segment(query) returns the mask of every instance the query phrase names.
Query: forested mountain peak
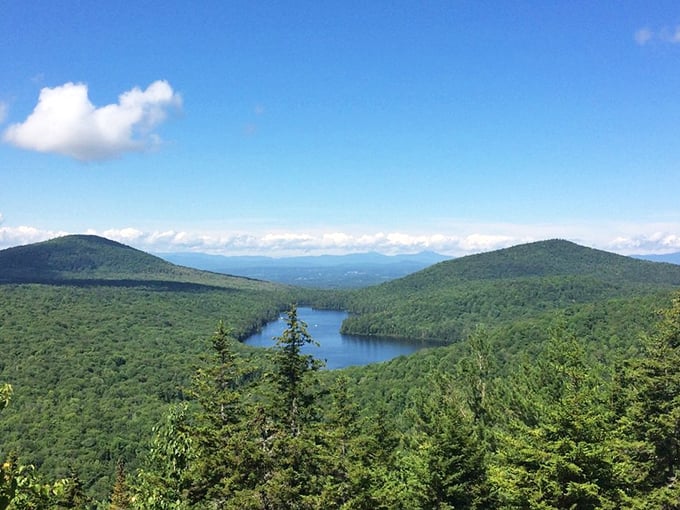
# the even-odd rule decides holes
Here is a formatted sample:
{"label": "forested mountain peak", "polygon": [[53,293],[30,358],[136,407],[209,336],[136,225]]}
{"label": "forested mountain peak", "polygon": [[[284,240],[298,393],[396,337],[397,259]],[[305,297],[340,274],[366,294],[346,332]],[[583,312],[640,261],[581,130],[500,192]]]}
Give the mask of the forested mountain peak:
{"label": "forested mountain peak", "polygon": [[92,275],[103,276],[113,274],[155,274],[172,272],[174,266],[159,258],[115,241],[93,235],[69,235],[42,242],[0,250],[0,275],[3,279],[41,276],[46,278],[64,276],[68,274]]}
{"label": "forested mountain peak", "polygon": [[141,283],[151,281],[177,282],[224,287],[271,287],[275,284],[192,269],[173,264],[158,257],[115,241],[95,235],[68,235],[42,242],[0,250],[0,282],[26,282],[49,283],[61,280],[84,280],[136,282]]}
{"label": "forested mountain peak", "polygon": [[592,275],[609,280],[659,284],[680,284],[680,268],[669,264],[653,263],[583,246],[560,238],[517,245],[512,247],[445,261],[402,279],[404,283],[413,283],[443,285],[453,280],[480,280],[556,276],[581,276]]}
{"label": "forested mountain peak", "polygon": [[349,334],[390,336],[413,339],[434,339],[445,343],[463,339],[477,324],[496,324],[515,321],[519,318],[537,317],[549,311],[586,303],[644,295],[680,287],[680,266],[639,260],[583,246],[564,240],[552,239],[444,261],[400,279],[357,291],[349,307],[352,314],[343,325],[343,332]]}

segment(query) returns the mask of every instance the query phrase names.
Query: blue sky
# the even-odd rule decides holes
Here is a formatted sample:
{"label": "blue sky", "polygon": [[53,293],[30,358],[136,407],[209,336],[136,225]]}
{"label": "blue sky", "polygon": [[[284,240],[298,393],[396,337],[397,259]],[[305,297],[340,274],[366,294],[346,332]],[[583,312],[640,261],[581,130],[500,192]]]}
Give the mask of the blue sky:
{"label": "blue sky", "polygon": [[535,2],[425,1],[327,2],[189,1],[25,2],[0,0],[0,249],[68,233],[98,233],[148,251],[200,251],[213,253],[286,255],[375,251],[393,254],[429,249],[456,256],[554,236],[621,253],[680,252],[680,142],[680,5],[675,2]]}

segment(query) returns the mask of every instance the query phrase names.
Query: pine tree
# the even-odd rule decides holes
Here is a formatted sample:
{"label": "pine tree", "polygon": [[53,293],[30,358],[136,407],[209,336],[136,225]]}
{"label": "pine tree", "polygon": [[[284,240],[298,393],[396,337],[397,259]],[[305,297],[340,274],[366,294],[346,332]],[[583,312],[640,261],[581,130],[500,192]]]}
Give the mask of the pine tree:
{"label": "pine tree", "polygon": [[192,461],[187,477],[191,479],[189,497],[192,502],[209,501],[223,508],[227,508],[225,501],[236,501],[238,494],[245,493],[259,482],[252,476],[258,472],[257,455],[254,451],[254,433],[251,421],[254,413],[246,406],[246,399],[243,393],[252,374],[235,351],[234,347],[237,341],[225,324],[221,321],[211,339],[213,356],[209,364],[198,371],[194,379],[192,393],[200,407],[189,430],[195,449],[196,456]]}
{"label": "pine tree", "polygon": [[[381,475],[388,468],[383,461],[391,457],[386,449],[391,432],[386,430],[378,417],[373,417],[367,420],[361,420],[358,407],[349,388],[349,379],[343,375],[339,375],[331,389],[332,403],[325,415],[321,429],[322,485],[321,494],[318,499],[318,508],[372,509],[379,507],[377,500],[373,497],[372,491]],[[378,427],[380,442],[371,433],[373,427]]]}
{"label": "pine tree", "polygon": [[647,339],[643,356],[629,362],[620,380],[623,397],[620,407],[624,408],[621,419],[622,442],[625,446],[624,453],[628,455],[629,471],[635,473],[635,477],[629,480],[631,490],[638,495],[639,500],[655,508],[680,509],[680,410],[680,294],[672,300],[672,307],[661,314],[662,319],[657,332]]}
{"label": "pine tree", "polygon": [[259,494],[265,508],[314,508],[320,493],[320,475],[323,471],[322,462],[318,401],[320,394],[319,384],[314,375],[323,364],[311,355],[303,354],[303,346],[315,343],[307,329],[307,325],[298,318],[296,306],[292,306],[288,312],[286,322],[287,326],[281,336],[276,339],[273,358],[273,367],[270,379],[273,386],[271,402],[263,407],[260,422],[261,438],[260,445],[266,453],[266,462],[262,474],[265,482],[260,486]]}
{"label": "pine tree", "polygon": [[464,508],[468,509],[488,508],[487,454],[484,442],[480,436],[480,428],[475,421],[476,416],[466,404],[466,398],[453,381],[443,375],[428,386],[429,394],[419,399],[414,410],[415,428],[412,435],[415,439],[415,450],[420,458],[423,479],[420,484],[424,489],[421,499],[421,508]]}
{"label": "pine tree", "polygon": [[279,420],[289,428],[289,432],[292,437],[299,435],[304,421],[313,419],[314,407],[318,393],[313,381],[308,378],[324,365],[311,355],[301,353],[305,345],[316,344],[309,334],[306,323],[298,318],[296,306],[292,306],[288,312],[286,322],[287,326],[281,336],[276,339],[274,361],[273,380],[276,390],[275,414]]}
{"label": "pine tree", "polygon": [[318,386],[311,376],[321,366],[314,358],[301,352],[304,345],[313,342],[304,323],[298,319],[295,307],[288,313],[287,328],[279,338],[271,358],[271,369],[266,377],[260,376],[259,370],[249,366],[234,350],[235,340],[228,329],[221,323],[212,338],[213,360],[196,374],[192,393],[200,406],[189,429],[195,455],[188,469],[189,499],[194,504],[223,509],[248,508],[271,509],[312,508],[318,503],[322,470],[320,420],[317,406]]}

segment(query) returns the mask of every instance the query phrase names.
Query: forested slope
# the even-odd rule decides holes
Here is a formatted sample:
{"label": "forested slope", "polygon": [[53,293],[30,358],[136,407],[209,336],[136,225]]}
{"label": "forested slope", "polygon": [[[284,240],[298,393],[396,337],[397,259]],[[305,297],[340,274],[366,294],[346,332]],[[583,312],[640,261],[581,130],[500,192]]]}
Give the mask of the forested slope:
{"label": "forested slope", "polygon": [[[680,509],[680,438],[677,433],[680,404],[680,296],[661,314],[637,353],[616,366],[589,357],[584,342],[562,326],[554,327],[535,354],[514,364],[503,376],[497,371],[488,336],[479,330],[465,340],[459,358],[446,369],[436,363],[426,369],[427,384],[409,387],[405,407],[396,413],[385,412],[384,398],[360,404],[346,372],[333,373],[334,384],[320,374],[318,361],[300,351],[312,338],[291,309],[286,328],[271,355],[271,368],[264,372],[234,351],[235,343],[222,327],[213,335],[213,360],[198,371],[192,388],[198,407],[172,407],[148,451],[143,470],[119,479],[110,500],[119,507],[149,510],[159,508],[194,509],[304,509],[349,508],[371,510],[377,508],[401,509],[463,508],[473,510],[539,508],[547,510],[652,509]],[[406,368],[406,376],[423,366]]]}
{"label": "forested slope", "polygon": [[89,492],[104,494],[110,489],[116,464],[120,459],[134,468],[142,439],[148,438],[168,403],[180,401],[201,355],[209,348],[207,340],[218,321],[225,320],[239,337],[249,334],[296,299],[290,287],[186,269],[118,243],[92,236],[70,236],[47,242],[0,251],[0,299],[0,381],[13,384],[13,401],[0,422],[0,453],[17,452],[23,462],[34,464],[49,476],[65,476],[72,471],[79,475]]}
{"label": "forested slope", "polygon": [[[353,293],[310,291],[178,268],[130,248],[98,238],[75,236],[0,253],[0,331],[0,383],[12,383],[11,401],[0,418],[1,502],[17,479],[25,483],[9,508],[308,508],[639,508],[677,508],[679,471],[677,423],[680,406],[680,300],[672,298],[680,273],[668,265],[641,262],[560,241],[547,241],[441,263],[404,279]],[[339,371],[319,371],[319,363],[297,350],[311,339],[293,315],[276,351],[264,352],[245,348],[238,339],[295,300],[353,309],[353,323],[402,337],[461,341],[382,364]],[[10,390],[0,384],[0,409],[9,402]],[[36,483],[25,463],[38,467]]]}
{"label": "forested slope", "polygon": [[160,258],[109,239],[92,235],[68,235],[43,242],[0,250],[0,283],[42,283],[57,284],[62,283],[89,285],[103,284],[121,286],[138,286],[143,284],[162,287],[164,281],[166,288],[189,288],[189,284],[217,287],[259,290],[281,288],[282,286],[262,281],[197,270],[172,264]]}
{"label": "forested slope", "polygon": [[534,317],[550,310],[561,309],[574,304],[642,295],[680,287],[680,266],[643,261],[581,246],[563,240],[549,240],[442,262],[409,276],[375,287],[354,291],[346,306],[353,315],[343,323],[343,333],[365,335],[384,335],[412,339],[428,339],[448,343],[462,339],[479,324],[496,324]]}

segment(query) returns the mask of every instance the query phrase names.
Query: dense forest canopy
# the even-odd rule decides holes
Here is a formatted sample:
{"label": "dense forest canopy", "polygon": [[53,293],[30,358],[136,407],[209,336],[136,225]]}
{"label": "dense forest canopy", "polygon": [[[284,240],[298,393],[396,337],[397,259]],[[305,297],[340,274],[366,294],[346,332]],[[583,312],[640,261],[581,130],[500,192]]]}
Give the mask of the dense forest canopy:
{"label": "dense forest canopy", "polygon": [[[560,241],[546,241],[445,262],[381,286],[346,292],[301,289],[180,268],[119,244],[86,235],[70,237],[0,252],[0,382],[9,383],[0,389],[0,455],[5,459],[0,480],[0,508],[679,508],[678,455],[680,440],[680,302],[673,292],[680,286],[680,267],[638,261]],[[295,302],[352,310],[346,328],[369,326],[369,332],[411,338],[436,338],[449,344],[376,365],[336,371],[319,370],[320,362],[300,353],[300,346],[314,341],[292,307],[286,330],[273,350],[252,350],[238,340]]]}
{"label": "dense forest canopy", "polygon": [[560,310],[573,305],[591,303],[614,298],[626,298],[677,288],[680,284],[680,266],[643,261],[584,247],[562,240],[549,240],[442,262],[406,277],[377,286],[355,291],[344,304],[353,313],[343,326],[343,332],[351,334],[391,336],[414,339],[426,339],[449,343],[462,339],[479,324],[493,325],[536,317],[548,311]]}

